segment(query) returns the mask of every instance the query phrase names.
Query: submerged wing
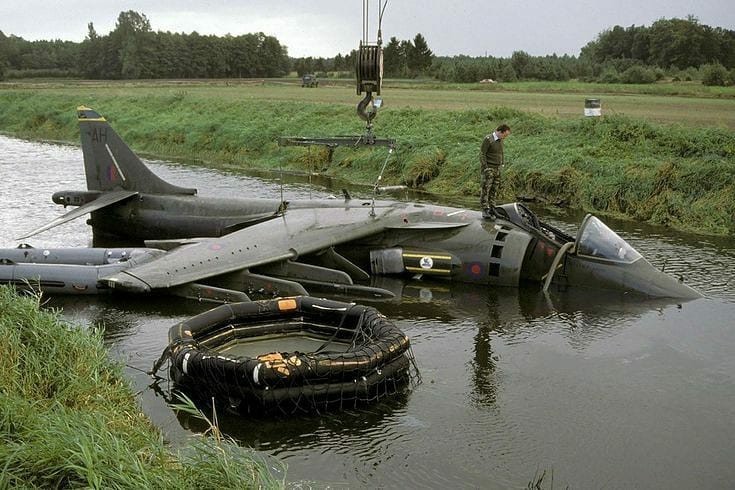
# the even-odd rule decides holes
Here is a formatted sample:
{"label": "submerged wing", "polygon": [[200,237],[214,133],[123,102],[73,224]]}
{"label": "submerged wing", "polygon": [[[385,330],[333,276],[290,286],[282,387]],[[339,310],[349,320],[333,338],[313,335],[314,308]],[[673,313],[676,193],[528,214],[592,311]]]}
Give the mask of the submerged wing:
{"label": "submerged wing", "polygon": [[110,205],[130,198],[137,195],[138,191],[128,191],[123,190],[119,191],[105,192],[94,200],[75,209],[32,231],[27,234],[17,238],[17,240],[24,239],[45,231],[49,229]]}
{"label": "submerged wing", "polygon": [[232,233],[223,237],[209,239],[174,250],[158,260],[132,268],[106,278],[111,287],[140,292],[146,292],[152,289],[172,287],[236,271],[294,258],[333,246],[369,236],[395,226],[403,220],[405,215],[400,215],[400,208],[375,209],[375,215],[371,215],[371,208],[346,208],[296,209],[290,210],[282,216]]}
{"label": "submerged wing", "polygon": [[465,227],[470,223],[466,222],[442,222],[432,221],[430,222],[422,222],[410,224],[401,224],[397,226],[388,226],[385,228],[394,229],[399,229],[432,230],[449,229]]}

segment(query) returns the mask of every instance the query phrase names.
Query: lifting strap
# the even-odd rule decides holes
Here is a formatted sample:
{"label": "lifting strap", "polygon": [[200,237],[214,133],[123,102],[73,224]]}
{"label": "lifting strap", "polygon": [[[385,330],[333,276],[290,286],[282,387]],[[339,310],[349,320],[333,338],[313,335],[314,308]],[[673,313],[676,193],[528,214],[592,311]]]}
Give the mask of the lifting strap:
{"label": "lifting strap", "polygon": [[561,260],[570,250],[574,246],[575,242],[567,242],[558,250],[553,260],[550,268],[548,272],[545,277],[545,281],[543,287],[543,292],[547,292],[555,273],[559,266]]}

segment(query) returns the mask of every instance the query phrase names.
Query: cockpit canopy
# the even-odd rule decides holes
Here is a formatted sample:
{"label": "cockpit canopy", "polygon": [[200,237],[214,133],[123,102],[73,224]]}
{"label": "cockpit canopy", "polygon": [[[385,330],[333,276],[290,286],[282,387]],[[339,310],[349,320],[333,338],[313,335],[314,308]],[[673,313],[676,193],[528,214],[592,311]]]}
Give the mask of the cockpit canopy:
{"label": "cockpit canopy", "polygon": [[576,253],[579,255],[603,259],[616,262],[625,263],[633,263],[643,256],[600,220],[596,217],[588,214],[583,221],[576,238],[575,247]]}

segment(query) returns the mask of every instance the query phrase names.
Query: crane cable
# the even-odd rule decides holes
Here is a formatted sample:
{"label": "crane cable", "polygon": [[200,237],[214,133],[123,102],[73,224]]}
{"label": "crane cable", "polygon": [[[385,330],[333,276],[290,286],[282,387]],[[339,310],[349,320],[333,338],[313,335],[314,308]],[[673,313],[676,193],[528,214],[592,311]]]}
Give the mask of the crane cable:
{"label": "crane cable", "polygon": [[378,6],[379,16],[378,21],[377,44],[368,44],[369,18],[369,0],[363,0],[362,9],[363,36],[359,48],[356,67],[357,95],[361,95],[363,91],[367,94],[357,105],[357,115],[366,122],[368,133],[371,133],[372,124],[371,123],[377,112],[375,105],[370,111],[367,107],[373,102],[373,92],[380,96],[383,68],[382,47],[382,19],[387,5],[387,1],[378,0]]}
{"label": "crane cable", "polygon": [[[362,21],[363,33],[362,40],[363,44],[368,44],[369,20],[369,0],[363,0],[362,13]],[[387,0],[384,1],[378,0],[378,21],[377,42],[378,46],[382,45],[382,31],[381,33],[383,15],[387,6]]]}

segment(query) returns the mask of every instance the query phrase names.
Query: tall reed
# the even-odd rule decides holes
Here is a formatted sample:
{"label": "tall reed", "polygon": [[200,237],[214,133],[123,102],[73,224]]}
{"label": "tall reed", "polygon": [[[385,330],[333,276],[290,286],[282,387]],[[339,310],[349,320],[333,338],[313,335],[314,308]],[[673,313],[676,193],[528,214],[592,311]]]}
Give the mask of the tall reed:
{"label": "tall reed", "polygon": [[59,313],[41,308],[41,296],[18,296],[11,287],[0,286],[0,379],[0,488],[15,487],[67,488],[74,487],[107,488],[221,488],[283,487],[283,469],[277,461],[264,459],[251,450],[239,447],[230,440],[195,437],[187,447],[175,450],[165,444],[160,433],[140,409],[119,363],[110,360],[102,340],[102,332],[68,324],[61,319]]}

